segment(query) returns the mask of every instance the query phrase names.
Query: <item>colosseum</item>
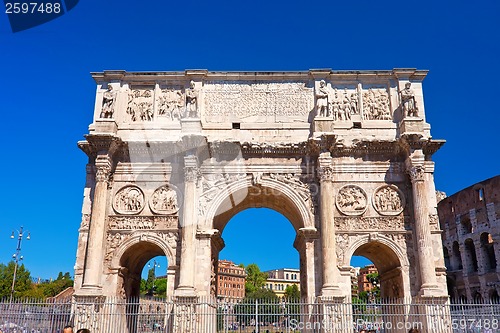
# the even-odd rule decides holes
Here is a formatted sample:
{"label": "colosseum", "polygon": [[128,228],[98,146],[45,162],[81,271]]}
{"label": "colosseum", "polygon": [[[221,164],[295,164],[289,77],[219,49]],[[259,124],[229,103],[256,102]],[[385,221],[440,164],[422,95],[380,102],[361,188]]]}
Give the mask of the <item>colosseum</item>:
{"label": "colosseum", "polygon": [[447,278],[449,293],[452,298],[476,302],[485,301],[499,302],[500,289],[500,175],[478,183],[441,200],[438,204],[438,211],[441,228],[443,232],[442,237],[444,250],[445,262],[448,271]]}

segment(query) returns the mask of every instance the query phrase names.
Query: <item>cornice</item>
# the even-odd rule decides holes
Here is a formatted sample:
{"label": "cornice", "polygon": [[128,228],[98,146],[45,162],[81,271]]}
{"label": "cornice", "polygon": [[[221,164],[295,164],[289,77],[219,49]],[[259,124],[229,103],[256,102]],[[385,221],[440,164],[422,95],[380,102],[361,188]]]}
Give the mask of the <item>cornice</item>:
{"label": "cornice", "polygon": [[123,70],[106,70],[102,72],[92,72],[91,74],[96,82],[124,80],[127,81],[147,81],[176,80],[188,80],[192,78],[200,80],[299,80],[306,81],[319,79],[344,80],[354,81],[380,79],[409,79],[415,81],[420,81],[424,79],[428,72],[427,70],[418,70],[414,68],[395,68],[391,70],[333,70],[329,68],[323,69],[313,69],[298,71],[210,71],[206,69],[189,69],[182,71],[172,71],[130,72]]}

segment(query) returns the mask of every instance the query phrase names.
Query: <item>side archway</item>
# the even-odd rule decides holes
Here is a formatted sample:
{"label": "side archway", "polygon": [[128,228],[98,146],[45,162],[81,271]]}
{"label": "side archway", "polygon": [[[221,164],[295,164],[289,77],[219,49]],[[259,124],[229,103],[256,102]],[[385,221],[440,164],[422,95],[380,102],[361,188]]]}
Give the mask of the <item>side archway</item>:
{"label": "side archway", "polygon": [[177,233],[171,232],[165,234],[165,239],[154,233],[133,234],[118,247],[111,263],[112,270],[117,272],[117,289],[116,294],[127,298],[134,297],[138,297],[140,293],[140,288],[141,274],[144,267],[149,260],[157,256],[165,256],[168,262],[167,277],[167,295],[172,294],[176,280],[177,263],[176,256],[176,251],[178,238]]}
{"label": "side archway", "polygon": [[352,256],[363,256],[373,262],[376,267],[380,277],[380,284],[381,298],[402,298],[411,295],[409,276],[409,262],[404,250],[394,241],[385,237],[378,236],[364,235],[352,242],[346,252],[346,262],[350,262]]}

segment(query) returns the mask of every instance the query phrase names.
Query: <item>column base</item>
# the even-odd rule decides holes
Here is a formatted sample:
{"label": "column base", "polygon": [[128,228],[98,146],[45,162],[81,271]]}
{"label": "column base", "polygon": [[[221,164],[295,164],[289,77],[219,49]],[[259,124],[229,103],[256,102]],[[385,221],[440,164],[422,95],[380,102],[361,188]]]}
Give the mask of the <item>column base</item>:
{"label": "column base", "polygon": [[174,296],[177,297],[196,297],[196,293],[194,287],[183,286],[179,286],[174,292]]}
{"label": "column base", "polygon": [[76,292],[75,293],[74,295],[77,296],[84,296],[82,297],[91,296],[102,296],[102,288],[101,286],[93,285],[84,285],[83,287]]}
{"label": "column base", "polygon": [[340,287],[335,285],[324,285],[322,288],[321,293],[321,297],[345,297]]}
{"label": "column base", "polygon": [[420,290],[418,294],[419,297],[447,297],[447,292],[442,290],[435,285],[423,285]]}

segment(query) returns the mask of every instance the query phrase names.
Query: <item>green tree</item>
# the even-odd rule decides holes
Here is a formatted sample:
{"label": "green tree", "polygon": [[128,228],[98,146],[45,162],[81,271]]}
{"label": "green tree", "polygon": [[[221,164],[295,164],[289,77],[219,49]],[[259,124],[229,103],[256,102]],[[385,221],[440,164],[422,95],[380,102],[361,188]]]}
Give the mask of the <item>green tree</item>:
{"label": "green tree", "polygon": [[300,299],[300,292],[297,285],[295,284],[291,285],[289,285],[285,288],[285,292],[284,294],[287,299],[292,300],[296,300]]}
{"label": "green tree", "polygon": [[246,268],[246,272],[245,293],[249,294],[263,288],[268,277],[268,274],[261,271],[257,264],[249,264]]}
{"label": "green tree", "polygon": [[[10,296],[13,278],[14,276],[15,262],[11,261],[6,265],[0,263],[0,297],[6,297]],[[26,293],[32,288],[32,284],[30,272],[25,268],[24,264],[18,265],[16,275],[16,279],[14,297],[21,297],[26,296]]]}
{"label": "green tree", "polygon": [[154,294],[157,296],[164,297],[166,296],[167,286],[167,279],[165,278],[159,278],[161,279],[156,279],[154,282]]}

